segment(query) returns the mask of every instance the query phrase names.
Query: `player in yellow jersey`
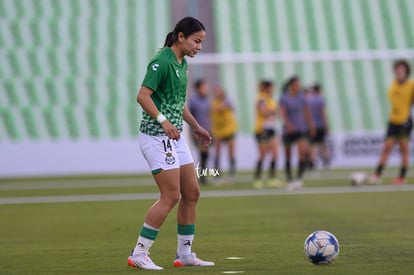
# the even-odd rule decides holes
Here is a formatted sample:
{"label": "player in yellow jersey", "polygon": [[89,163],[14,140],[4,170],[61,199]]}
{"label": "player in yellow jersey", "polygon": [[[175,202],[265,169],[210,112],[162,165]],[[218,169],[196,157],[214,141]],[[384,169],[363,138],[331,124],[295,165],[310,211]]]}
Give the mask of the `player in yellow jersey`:
{"label": "player in yellow jersey", "polygon": [[229,168],[230,175],[233,176],[235,173],[236,168],[235,159],[235,143],[234,141],[237,129],[237,121],[235,116],[234,111],[233,105],[226,95],[223,89],[219,86],[216,86],[214,93],[214,97],[211,103],[211,130],[215,143],[216,152],[215,153],[215,168],[220,171],[220,157],[222,145],[226,143],[228,146],[228,158],[230,163]]}
{"label": "player in yellow jersey", "polygon": [[272,81],[262,81],[259,86],[259,90],[255,104],[256,113],[255,132],[255,136],[257,141],[259,154],[259,158],[257,162],[254,178],[255,177],[254,188],[263,188],[262,175],[262,168],[263,162],[267,154],[271,154],[271,160],[269,170],[269,185],[273,187],[281,187],[281,183],[276,177],[276,166],[278,151],[278,141],[276,137],[276,131],[277,105],[273,97],[274,86]]}
{"label": "player in yellow jersey", "polygon": [[409,165],[409,141],[412,128],[411,108],[414,100],[414,82],[409,79],[410,71],[410,67],[407,61],[403,60],[399,60],[394,63],[394,67],[395,79],[390,86],[388,92],[388,97],[391,109],[386,137],[380,159],[374,175],[370,176],[369,183],[372,184],[376,184],[380,183],[381,176],[383,169],[387,162],[389,156],[395,144],[399,145],[401,156],[401,168],[399,176],[394,179],[392,183],[397,185],[404,184],[407,169]]}

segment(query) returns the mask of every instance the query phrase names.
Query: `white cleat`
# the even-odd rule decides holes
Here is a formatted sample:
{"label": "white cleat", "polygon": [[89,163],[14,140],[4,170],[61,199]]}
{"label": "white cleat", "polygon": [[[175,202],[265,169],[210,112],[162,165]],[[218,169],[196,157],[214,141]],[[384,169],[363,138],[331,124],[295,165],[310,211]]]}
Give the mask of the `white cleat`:
{"label": "white cleat", "polygon": [[176,267],[195,266],[215,266],[215,264],[214,262],[204,261],[198,258],[197,257],[195,253],[190,253],[192,254],[181,256],[177,256],[173,264]]}
{"label": "white cleat", "polygon": [[304,185],[302,180],[301,179],[297,179],[295,182],[296,184],[296,188],[299,189],[303,188]]}
{"label": "white cleat", "polygon": [[292,191],[300,189],[303,187],[303,181],[299,179],[297,179],[288,183],[287,188],[288,191]]}
{"label": "white cleat", "polygon": [[163,268],[159,266],[158,266],[152,261],[148,255],[148,253],[145,253],[135,256],[132,255],[128,257],[128,266],[144,270],[163,270]]}
{"label": "white cleat", "polygon": [[378,175],[375,174],[371,176],[368,179],[367,184],[372,185],[382,184],[381,183],[381,177]]}
{"label": "white cleat", "polygon": [[255,180],[253,183],[253,187],[256,189],[262,189],[264,185],[263,181],[261,180]]}
{"label": "white cleat", "polygon": [[280,180],[276,178],[272,178],[274,179],[270,179],[268,183],[268,186],[272,188],[280,188],[284,187],[284,183]]}

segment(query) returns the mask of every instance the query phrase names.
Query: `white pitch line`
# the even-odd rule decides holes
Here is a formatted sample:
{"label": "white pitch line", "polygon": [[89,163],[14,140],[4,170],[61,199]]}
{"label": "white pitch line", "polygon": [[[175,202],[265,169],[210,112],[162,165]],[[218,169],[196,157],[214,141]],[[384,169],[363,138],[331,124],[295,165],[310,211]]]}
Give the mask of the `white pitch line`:
{"label": "white pitch line", "polygon": [[[322,187],[304,188],[299,190],[291,191],[276,189],[268,189],[254,190],[250,189],[240,190],[231,190],[225,191],[221,190],[213,191],[206,191],[202,192],[202,198],[209,198],[236,197],[268,196],[273,195],[294,195],[317,194],[359,193],[393,192],[400,191],[414,191],[414,185],[392,186],[388,185],[381,186],[337,187]],[[160,195],[157,193],[136,193],[134,194],[116,194],[94,195],[73,195],[51,196],[25,197],[20,197],[0,198],[0,204],[21,204],[44,203],[56,203],[79,202],[121,201],[138,200],[150,200],[157,199]]]}
{"label": "white pitch line", "polygon": [[[150,177],[142,177],[138,176],[135,178],[131,177],[118,179],[114,178],[93,179],[84,178],[86,179],[71,179],[47,180],[34,182],[16,181],[10,180],[8,183],[6,179],[0,182],[0,191],[25,190],[35,190],[58,189],[72,189],[95,188],[125,187],[134,186],[148,186],[155,185],[154,180]],[[312,174],[305,175],[305,180],[306,182],[330,180],[342,180],[349,179],[352,171],[322,171],[314,175]],[[241,183],[252,182],[253,176],[252,174],[241,174],[243,175],[236,176],[233,181],[237,183]],[[382,177],[386,178],[390,178],[395,175],[396,170],[387,170]],[[414,173],[409,171],[408,176],[410,177],[414,177]],[[361,172],[366,172],[363,168]]]}

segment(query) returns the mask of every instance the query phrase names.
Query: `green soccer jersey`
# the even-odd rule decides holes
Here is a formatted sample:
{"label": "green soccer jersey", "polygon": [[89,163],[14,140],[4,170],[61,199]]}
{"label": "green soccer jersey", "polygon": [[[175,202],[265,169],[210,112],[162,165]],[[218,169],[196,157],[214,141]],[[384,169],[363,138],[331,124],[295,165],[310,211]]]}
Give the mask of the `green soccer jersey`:
{"label": "green soccer jersey", "polygon": [[[186,99],[187,77],[187,69],[188,65],[184,57],[181,64],[180,64],[170,47],[162,48],[149,63],[145,77],[141,85],[154,91],[151,97],[157,107],[176,128],[181,132],[183,128],[183,111]],[[146,134],[154,136],[159,136],[166,135],[161,125],[144,111],[141,122],[140,131]]]}

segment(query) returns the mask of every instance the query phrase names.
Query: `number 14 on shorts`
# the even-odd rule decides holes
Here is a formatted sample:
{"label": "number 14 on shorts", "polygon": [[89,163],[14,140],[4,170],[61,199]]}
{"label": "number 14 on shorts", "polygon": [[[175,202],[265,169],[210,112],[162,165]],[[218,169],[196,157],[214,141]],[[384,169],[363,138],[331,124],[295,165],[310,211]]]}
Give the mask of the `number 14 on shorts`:
{"label": "number 14 on shorts", "polygon": [[170,139],[166,139],[162,140],[162,141],[164,149],[165,152],[170,151],[172,151],[172,147],[171,144]]}
{"label": "number 14 on shorts", "polygon": [[165,160],[166,164],[171,165],[175,164],[176,161],[175,158],[172,153],[173,150],[170,139],[163,139],[162,142],[164,150],[164,151],[166,154]]}

